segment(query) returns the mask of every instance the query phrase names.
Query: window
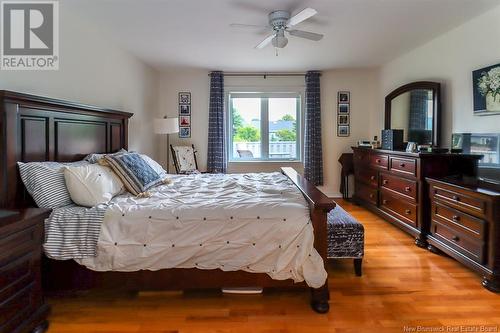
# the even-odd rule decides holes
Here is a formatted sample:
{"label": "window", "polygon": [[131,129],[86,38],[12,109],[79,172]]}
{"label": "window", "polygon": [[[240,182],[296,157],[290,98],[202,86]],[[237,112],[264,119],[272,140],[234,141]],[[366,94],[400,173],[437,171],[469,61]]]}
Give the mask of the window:
{"label": "window", "polygon": [[229,161],[300,161],[301,123],[301,93],[229,93],[228,105],[229,113]]}

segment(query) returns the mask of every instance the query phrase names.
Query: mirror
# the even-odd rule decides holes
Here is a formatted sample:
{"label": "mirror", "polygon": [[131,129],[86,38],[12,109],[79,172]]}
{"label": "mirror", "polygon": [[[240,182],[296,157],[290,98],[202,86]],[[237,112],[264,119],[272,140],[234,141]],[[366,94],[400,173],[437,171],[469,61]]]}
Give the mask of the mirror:
{"label": "mirror", "polygon": [[415,82],[400,87],[392,92],[386,97],[385,123],[385,129],[399,129],[403,130],[403,140],[406,142],[413,142],[435,146],[439,146],[439,124],[440,102],[440,84],[433,82]]}

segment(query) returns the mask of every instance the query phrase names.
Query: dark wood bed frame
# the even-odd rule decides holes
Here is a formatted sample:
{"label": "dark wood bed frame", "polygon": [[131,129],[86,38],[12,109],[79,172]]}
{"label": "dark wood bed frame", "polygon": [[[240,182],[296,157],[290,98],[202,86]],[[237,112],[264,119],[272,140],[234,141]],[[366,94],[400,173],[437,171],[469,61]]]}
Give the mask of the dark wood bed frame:
{"label": "dark wood bed frame", "polygon": [[[97,152],[113,152],[122,148],[127,149],[128,141],[127,129],[129,118],[134,114],[76,103],[8,91],[0,91],[0,135],[2,139],[0,146],[0,208],[17,208],[34,206],[33,201],[25,190],[19,175],[16,162],[45,161],[58,161],[63,162],[80,160],[87,154]],[[199,288],[246,287],[250,286],[307,288],[304,283],[295,284],[292,280],[279,281],[271,279],[267,274],[257,274],[240,271],[226,272],[219,270],[179,269],[167,269],[156,271],[143,270],[135,272],[95,272],[76,263],[72,260],[60,261],[45,258],[43,265],[43,277],[45,289],[49,291],[85,290],[93,288],[116,288],[130,290],[179,290]],[[335,207],[335,203],[327,197],[292,168],[282,168],[282,173],[292,180],[308,202],[315,235],[314,246],[327,264],[327,212]],[[311,289],[311,307],[319,313],[326,313],[329,309],[328,283],[317,289]]]}

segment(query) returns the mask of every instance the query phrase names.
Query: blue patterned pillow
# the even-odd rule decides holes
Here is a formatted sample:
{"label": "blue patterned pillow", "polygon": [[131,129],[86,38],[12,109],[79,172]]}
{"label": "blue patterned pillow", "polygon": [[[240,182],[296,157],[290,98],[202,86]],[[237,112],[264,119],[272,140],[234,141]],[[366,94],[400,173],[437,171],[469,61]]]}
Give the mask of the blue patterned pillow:
{"label": "blue patterned pillow", "polygon": [[111,154],[104,157],[105,160],[122,181],[129,192],[135,195],[143,195],[148,189],[161,183],[163,179],[138,153],[125,153],[123,154]]}

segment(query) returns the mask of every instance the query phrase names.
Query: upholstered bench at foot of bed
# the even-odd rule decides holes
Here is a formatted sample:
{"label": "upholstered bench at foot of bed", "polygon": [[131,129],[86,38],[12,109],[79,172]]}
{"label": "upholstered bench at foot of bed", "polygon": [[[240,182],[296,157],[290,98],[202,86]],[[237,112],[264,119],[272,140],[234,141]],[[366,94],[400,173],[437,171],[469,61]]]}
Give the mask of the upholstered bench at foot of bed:
{"label": "upholstered bench at foot of bed", "polygon": [[341,207],[338,204],[333,210],[328,213],[328,258],[354,258],[354,265],[356,276],[362,276],[362,261],[364,253],[364,226],[355,219]]}

